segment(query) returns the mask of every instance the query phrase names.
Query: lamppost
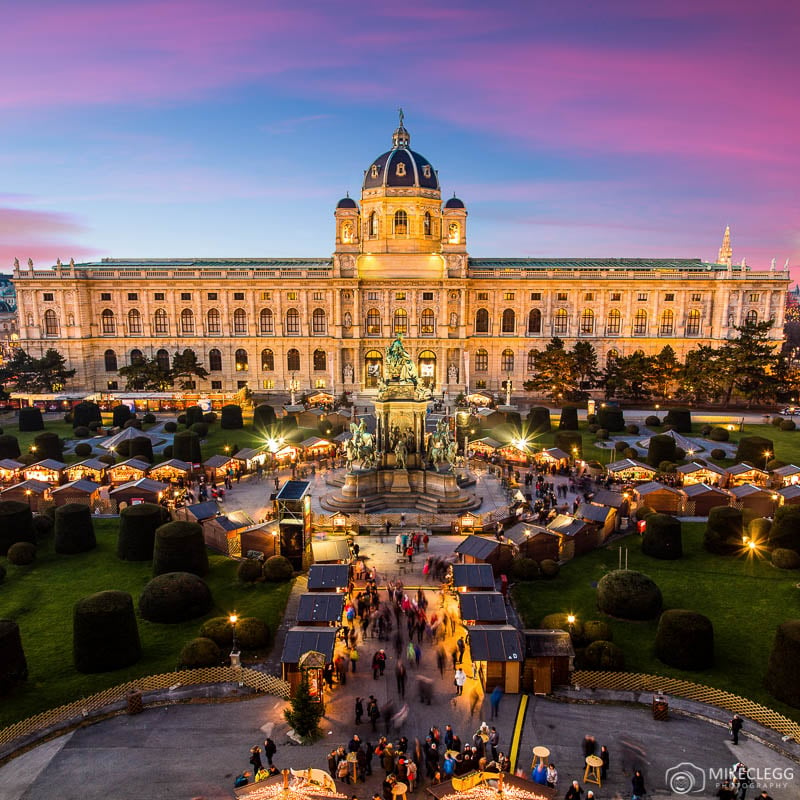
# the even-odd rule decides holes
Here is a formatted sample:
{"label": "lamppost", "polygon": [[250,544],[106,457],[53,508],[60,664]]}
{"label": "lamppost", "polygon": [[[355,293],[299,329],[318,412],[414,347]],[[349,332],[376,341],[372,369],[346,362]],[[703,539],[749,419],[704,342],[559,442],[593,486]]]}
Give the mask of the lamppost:
{"label": "lamppost", "polygon": [[238,620],[238,616],[235,612],[230,614],[228,619],[232,627],[232,649],[230,655],[230,662],[232,667],[241,667],[240,654],[236,632],[236,627]]}
{"label": "lamppost", "polygon": [[764,464],[764,468],[766,472],[768,460],[772,457],[772,452],[768,450],[765,450],[763,454],[765,460]]}
{"label": "lamppost", "polygon": [[27,489],[26,488],[25,493],[29,507],[29,510],[31,507],[31,499],[32,491],[31,489]]}
{"label": "lamppost", "polygon": [[576,620],[576,616],[571,613],[567,615],[567,620],[569,628],[570,637],[573,637],[574,631],[574,627]]}
{"label": "lamppost", "polygon": [[115,452],[115,447],[116,446],[112,445],[109,448],[109,453],[112,459],[112,463],[116,463]]}
{"label": "lamppost", "polygon": [[573,462],[573,466],[577,465],[576,464],[579,452],[577,446],[573,446],[571,452],[572,452]]}

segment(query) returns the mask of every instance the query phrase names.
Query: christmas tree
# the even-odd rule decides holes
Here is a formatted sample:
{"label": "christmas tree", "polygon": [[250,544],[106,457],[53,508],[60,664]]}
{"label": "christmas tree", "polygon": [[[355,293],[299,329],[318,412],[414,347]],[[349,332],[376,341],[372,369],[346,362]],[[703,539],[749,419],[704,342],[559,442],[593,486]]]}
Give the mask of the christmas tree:
{"label": "christmas tree", "polygon": [[301,681],[294,695],[290,701],[292,709],[285,709],[284,714],[287,721],[298,735],[305,741],[313,741],[320,736],[319,723],[325,712],[325,706],[321,698],[315,698],[310,695],[307,673],[303,673]]}

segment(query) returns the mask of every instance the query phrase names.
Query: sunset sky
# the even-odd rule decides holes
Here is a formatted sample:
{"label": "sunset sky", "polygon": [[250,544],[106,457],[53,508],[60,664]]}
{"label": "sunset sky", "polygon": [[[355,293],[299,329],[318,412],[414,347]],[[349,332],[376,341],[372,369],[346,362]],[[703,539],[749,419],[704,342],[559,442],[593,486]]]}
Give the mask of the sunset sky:
{"label": "sunset sky", "polygon": [[333,248],[333,208],[346,191],[358,198],[364,170],[389,144],[402,105],[412,143],[438,169],[444,197],[457,193],[469,208],[469,251],[474,256],[670,256],[715,258],[726,223],[732,227],[734,260],[767,269],[772,258],[800,269],[800,3],[795,0],[672,0],[668,2],[559,0],[361,2],[337,0],[191,2],[187,0],[35,0],[2,4],[0,83],[0,269],[8,273],[14,256],[45,266],[61,260],[129,256],[327,256]]}

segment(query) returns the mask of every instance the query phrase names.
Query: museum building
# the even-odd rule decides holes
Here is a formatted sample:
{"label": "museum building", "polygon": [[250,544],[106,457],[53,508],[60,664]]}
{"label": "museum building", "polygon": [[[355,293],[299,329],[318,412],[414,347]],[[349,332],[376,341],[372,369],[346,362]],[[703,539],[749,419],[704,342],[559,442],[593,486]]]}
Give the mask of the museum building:
{"label": "museum building", "polygon": [[399,332],[413,357],[421,380],[435,392],[499,388],[508,377],[520,388],[534,366],[532,354],[557,336],[569,347],[582,340],[592,343],[602,367],[608,359],[640,350],[651,355],[669,344],[680,358],[700,344],[715,345],[736,334],[733,326],[772,318],[774,341],[781,341],[789,271],[755,269],[733,262],[728,229],[715,263],[694,259],[599,258],[471,258],[468,253],[467,208],[455,195],[442,203],[439,176],[430,161],[410,148],[410,136],[401,119],[390,148],[371,162],[364,173],[360,202],[347,196],[335,206],[335,250],[330,258],[184,259],[111,259],[39,269],[14,262],[20,345],[34,356],[55,347],[77,371],[68,390],[101,393],[125,390],[117,370],[143,355],[169,365],[173,352],[192,349],[210,374],[194,388],[201,392],[233,392],[246,386],[256,393],[285,392],[293,381],[299,390],[371,392],[383,374],[386,346]]}

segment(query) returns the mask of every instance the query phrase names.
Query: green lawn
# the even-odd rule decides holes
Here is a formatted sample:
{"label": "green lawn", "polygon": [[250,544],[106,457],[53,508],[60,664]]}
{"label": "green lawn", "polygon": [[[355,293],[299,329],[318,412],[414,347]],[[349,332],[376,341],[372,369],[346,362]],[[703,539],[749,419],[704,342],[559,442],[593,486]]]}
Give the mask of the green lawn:
{"label": "green lawn", "polygon": [[0,558],[9,573],[0,589],[0,618],[15,619],[19,624],[29,669],[29,678],[25,685],[0,703],[0,728],[34,714],[141,676],[175,670],[179,651],[187,641],[195,637],[204,619],[227,614],[235,609],[241,616],[256,616],[266,621],[274,632],[282,616],[291,584],[241,584],[236,577],[237,562],[222,556],[210,555],[211,569],[206,580],[212,592],[215,607],[205,618],[175,625],[157,624],[138,619],[143,651],[142,659],[131,668],[94,675],[83,675],[74,670],[72,658],[72,608],[78,599],[98,591],[113,589],[129,592],[137,605],[140,592],[152,576],[150,562],[139,563],[123,562],[116,557],[117,519],[95,520],[98,548],[88,553],[71,556],[55,555],[51,538],[40,545],[36,561],[30,567],[17,567]]}
{"label": "green lawn", "polygon": [[[614,642],[624,650],[627,671],[677,677],[727,690],[768,706],[800,722],[800,710],[790,708],[772,698],[762,685],[776,626],[785,620],[800,617],[800,589],[795,588],[799,574],[776,570],[767,559],[721,557],[707,553],[702,546],[704,523],[683,523],[684,557],[676,561],[659,560],[640,554],[640,536],[627,536],[620,545],[629,549],[628,568],[649,574],[663,592],[665,608],[688,608],[704,614],[712,620],[715,633],[716,667],[700,672],[685,672],[666,666],[654,657],[653,647],[658,622],[632,622],[610,619]],[[618,568],[618,543],[608,549],[600,549],[566,563],[556,579],[517,584],[514,590],[515,603],[527,627],[536,627],[545,615],[557,612],[573,612],[582,620],[603,618],[596,606],[596,583],[606,572]]]}

